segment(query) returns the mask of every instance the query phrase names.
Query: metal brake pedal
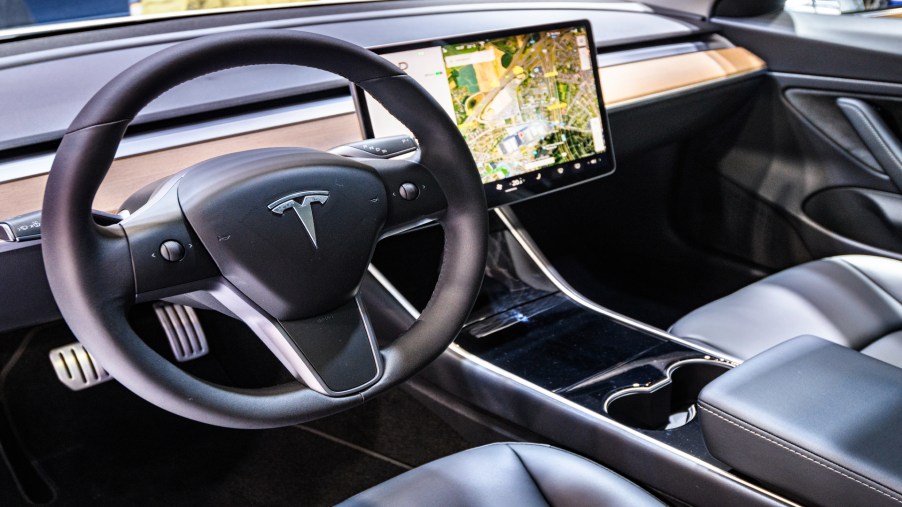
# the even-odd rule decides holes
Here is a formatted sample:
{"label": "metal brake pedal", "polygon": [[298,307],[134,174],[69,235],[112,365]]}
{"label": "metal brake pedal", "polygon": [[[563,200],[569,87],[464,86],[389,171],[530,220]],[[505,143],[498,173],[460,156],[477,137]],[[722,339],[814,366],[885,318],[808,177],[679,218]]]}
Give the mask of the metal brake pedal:
{"label": "metal brake pedal", "polygon": [[49,353],[49,358],[60,381],[70,389],[74,391],[78,391],[108,381],[113,377],[95,360],[82,344],[76,342],[53,349]]}
{"label": "metal brake pedal", "polygon": [[[206,355],[209,351],[209,346],[200,323],[193,308],[185,306],[160,302],[154,305],[155,312],[166,334],[176,360],[180,362],[188,361]],[[49,358],[60,381],[71,390],[78,391],[110,380],[112,377],[78,341],[50,350]]]}
{"label": "metal brake pedal", "polygon": [[162,302],[154,303],[154,310],[166,334],[176,360],[182,362],[192,360],[206,355],[209,351],[209,346],[201,325],[193,308],[187,306]]}

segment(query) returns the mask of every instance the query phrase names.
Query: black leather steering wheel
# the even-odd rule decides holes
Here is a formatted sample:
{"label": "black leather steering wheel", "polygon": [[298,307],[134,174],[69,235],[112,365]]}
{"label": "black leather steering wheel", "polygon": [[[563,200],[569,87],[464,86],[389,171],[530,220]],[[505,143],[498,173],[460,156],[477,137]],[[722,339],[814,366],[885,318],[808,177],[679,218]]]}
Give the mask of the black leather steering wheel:
{"label": "black leather steering wheel", "polygon": [[[486,260],[487,210],[483,189],[469,149],[447,114],[417,83],[392,64],[364,48],[325,36],[286,30],[256,30],[200,38],[168,48],[136,64],[111,81],[86,104],[62,139],[47,182],[43,213],[43,253],[48,279],[61,313],[80,341],[117,380],[140,396],[166,410],[209,424],[245,428],[284,426],[322,417],[354,406],[410,377],[439,355],[460,331],[477,294]],[[158,189],[144,206],[117,225],[102,227],[93,221],[90,207],[128,125],[148,102],[176,85],[216,71],[257,64],[287,64],[313,67],[339,74],[365,89],[413,132],[420,145],[415,157],[405,160],[359,160],[302,148],[277,148],[247,151],[211,159],[177,174]],[[125,316],[134,303],[182,295],[243,320],[299,381],[254,391],[218,385],[188,375],[148,347],[130,326]],[[389,346],[379,350],[358,292],[378,238],[419,225],[425,220],[435,220],[444,228],[445,244],[439,279],[430,301],[415,324]],[[406,181],[418,185],[420,197],[405,201],[397,190]]]}

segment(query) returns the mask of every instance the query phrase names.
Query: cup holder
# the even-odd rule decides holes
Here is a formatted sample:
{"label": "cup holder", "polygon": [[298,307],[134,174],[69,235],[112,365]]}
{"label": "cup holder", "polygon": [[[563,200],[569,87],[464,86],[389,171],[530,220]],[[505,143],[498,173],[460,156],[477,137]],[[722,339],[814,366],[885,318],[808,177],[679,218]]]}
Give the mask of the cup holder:
{"label": "cup holder", "polygon": [[622,390],[611,395],[605,403],[605,410],[612,419],[629,426],[647,430],[667,430],[681,427],[693,420],[696,414],[696,404],[699,393],[707,384],[733,367],[731,364],[707,359],[692,359],[678,362],[669,367],[665,379],[648,387],[635,387]]}

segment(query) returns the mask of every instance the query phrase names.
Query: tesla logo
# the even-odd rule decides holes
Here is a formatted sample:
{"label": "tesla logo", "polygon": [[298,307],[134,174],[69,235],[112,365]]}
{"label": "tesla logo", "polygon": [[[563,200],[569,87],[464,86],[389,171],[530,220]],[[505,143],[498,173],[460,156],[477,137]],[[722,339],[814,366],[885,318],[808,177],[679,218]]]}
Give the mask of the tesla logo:
{"label": "tesla logo", "polygon": [[314,247],[317,248],[317,239],[314,219],[312,211],[312,204],[317,203],[324,205],[328,199],[329,195],[329,191],[306,191],[296,193],[283,197],[269,205],[268,208],[274,213],[281,216],[290,209],[293,209],[299,218],[312,242]]}

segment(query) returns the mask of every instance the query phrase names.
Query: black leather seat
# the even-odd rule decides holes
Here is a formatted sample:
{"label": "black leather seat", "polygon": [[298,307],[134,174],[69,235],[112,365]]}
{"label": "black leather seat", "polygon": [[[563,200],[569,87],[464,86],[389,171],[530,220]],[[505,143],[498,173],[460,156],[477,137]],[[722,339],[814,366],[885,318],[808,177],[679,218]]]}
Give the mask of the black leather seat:
{"label": "black leather seat", "polygon": [[671,334],[702,343],[741,359],[746,359],[782,342],[801,335],[814,335],[854,349],[902,368],[902,262],[892,259],[872,256],[852,255],[828,258],[803,264],[770,276],[721,299],[693,311],[671,327]]}
{"label": "black leather seat", "polygon": [[535,444],[509,443],[483,446],[446,457],[419,467],[363,492],[340,504],[345,507],[393,506],[439,506],[443,507],[508,505],[521,507],[536,506],[622,506],[664,506],[657,499],[637,486],[600,465],[568,452],[553,447]]}

